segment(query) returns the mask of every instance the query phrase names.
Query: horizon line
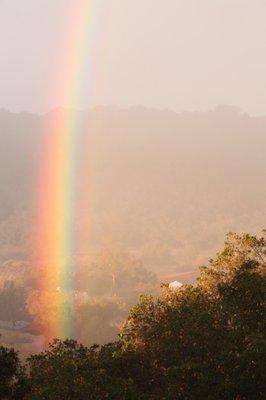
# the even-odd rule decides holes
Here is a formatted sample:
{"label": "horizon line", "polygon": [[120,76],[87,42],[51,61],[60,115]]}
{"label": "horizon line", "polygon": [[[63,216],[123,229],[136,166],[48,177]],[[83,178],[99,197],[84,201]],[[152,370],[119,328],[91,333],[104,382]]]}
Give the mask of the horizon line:
{"label": "horizon line", "polygon": [[166,112],[178,115],[187,114],[205,114],[213,112],[218,112],[231,113],[252,118],[261,118],[266,117],[266,112],[263,114],[252,114],[244,110],[240,107],[232,104],[220,103],[213,107],[204,110],[200,109],[189,110],[185,109],[181,111],[179,111],[169,107],[160,107],[137,104],[128,105],[124,106],[110,103],[111,104],[99,104],[82,108],[73,107],[69,106],[56,106],[52,108],[47,111],[41,112],[25,110],[17,110],[10,109],[4,106],[0,107],[0,112],[5,112],[18,115],[21,114],[25,114],[34,116],[43,117],[48,115],[57,111],[72,111],[78,113],[83,113],[91,111],[96,111],[101,109],[105,109],[122,111],[126,111],[134,109],[148,110],[149,111]]}

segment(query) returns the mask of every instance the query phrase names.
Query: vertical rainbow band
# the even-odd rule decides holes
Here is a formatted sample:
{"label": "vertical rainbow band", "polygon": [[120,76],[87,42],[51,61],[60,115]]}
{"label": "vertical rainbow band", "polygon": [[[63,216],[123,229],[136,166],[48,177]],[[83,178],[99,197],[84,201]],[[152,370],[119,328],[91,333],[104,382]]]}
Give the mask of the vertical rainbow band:
{"label": "vertical rainbow band", "polygon": [[[76,183],[77,178],[76,161],[78,152],[80,125],[80,114],[72,109],[63,109],[50,114],[49,122],[45,128],[45,141],[42,152],[43,156],[41,163],[42,170],[40,180],[41,184],[38,196],[38,206],[39,214],[38,219],[37,256],[42,266],[40,274],[40,287],[43,292],[51,293],[47,297],[47,305],[53,314],[46,325],[46,334],[49,338],[56,337],[69,337],[73,335],[72,324],[70,314],[69,301],[65,300],[63,294],[71,291],[73,284],[73,255],[75,251],[75,236],[74,231],[76,207]],[[89,44],[95,11],[91,8],[91,0],[74,0],[74,8],[71,12],[70,24],[67,28],[68,32],[64,43],[67,53],[60,70],[55,94],[63,104],[72,107],[79,103],[83,97],[82,93],[84,80],[86,76],[86,69]]]}

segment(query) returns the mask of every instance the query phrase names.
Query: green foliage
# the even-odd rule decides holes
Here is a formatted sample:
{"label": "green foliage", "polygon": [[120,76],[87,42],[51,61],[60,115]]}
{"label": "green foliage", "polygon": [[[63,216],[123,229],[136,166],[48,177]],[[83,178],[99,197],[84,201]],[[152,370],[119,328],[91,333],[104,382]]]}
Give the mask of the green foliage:
{"label": "green foliage", "polygon": [[31,384],[31,390],[26,399],[35,400],[65,400],[72,399],[79,400],[117,399],[138,399],[134,395],[134,385],[132,380],[121,377],[121,373],[116,371],[117,365],[113,358],[113,354],[115,347],[106,346],[100,349],[97,345],[89,348],[83,346],[72,340],[67,340],[63,342],[56,340],[50,345],[48,350],[38,355],[32,356],[28,359],[29,377]]}
{"label": "green foliage", "polygon": [[[150,372],[148,377],[150,384],[146,393],[147,398],[156,399],[242,399],[262,399],[264,391],[263,367],[265,363],[265,276],[263,272],[265,265],[265,241],[248,235],[229,235],[224,251],[218,254],[216,259],[210,261],[210,265],[203,269],[198,285],[184,287],[175,292],[164,289],[161,297],[144,296],[132,310],[121,331],[122,347],[124,352],[140,352]],[[160,371],[160,380],[153,378]]]}
{"label": "green foliage", "polygon": [[218,253],[215,259],[211,259],[209,265],[201,268],[200,284],[207,287],[209,291],[216,291],[220,282],[228,281],[235,273],[239,266],[246,262],[251,261],[258,263],[258,270],[265,273],[266,263],[266,244],[264,236],[260,238],[247,234],[239,235],[235,233],[229,233],[226,237],[224,250]]}
{"label": "green foliage", "polygon": [[26,380],[25,376],[24,371],[20,363],[17,352],[12,349],[8,349],[0,345],[0,399],[3,400],[8,399],[12,399],[16,400],[23,399],[27,389]]}
{"label": "green foliage", "polygon": [[125,305],[120,297],[98,297],[90,298],[87,302],[76,308],[75,317],[75,329],[78,333],[79,341],[86,344],[98,343],[101,344],[107,343],[114,340],[117,336],[119,328],[119,325],[126,315],[125,310]]}
{"label": "green foliage", "polygon": [[[266,362],[265,317],[265,240],[247,235],[240,236],[231,234],[228,238],[223,251],[204,268],[197,284],[184,286],[174,291],[163,285],[161,296],[144,295],[131,310],[120,332],[120,338],[117,342],[102,346],[85,347],[72,340],[61,341],[56,339],[43,353],[29,357],[27,364],[27,386],[17,384],[16,388],[28,389],[25,400],[94,400],[102,399],[125,400],[246,400],[263,400],[265,391],[264,367]],[[15,365],[8,363],[3,375],[7,393],[12,398],[14,378],[18,362],[16,354],[11,352]],[[114,304],[108,304],[110,316],[114,311]],[[96,302],[94,312],[95,316],[100,305]],[[9,350],[3,349],[4,358]],[[83,312],[93,312],[85,307]]]}
{"label": "green foliage", "polygon": [[[89,346],[96,342],[100,344],[107,343],[116,339],[119,331],[119,326],[126,316],[129,309],[137,300],[140,292],[155,292],[157,280],[155,275],[144,268],[140,261],[123,251],[113,251],[109,250],[99,252],[92,260],[76,265],[75,275],[70,278],[76,283],[72,290],[64,290],[56,286],[53,269],[51,279],[55,284],[51,290],[37,290],[32,287],[28,287],[28,294],[26,302],[28,317],[33,320],[32,329],[44,335],[47,343],[52,340],[49,327],[58,322],[58,307],[68,315],[72,316],[76,326],[74,339]],[[19,306],[14,303],[15,310]]]}

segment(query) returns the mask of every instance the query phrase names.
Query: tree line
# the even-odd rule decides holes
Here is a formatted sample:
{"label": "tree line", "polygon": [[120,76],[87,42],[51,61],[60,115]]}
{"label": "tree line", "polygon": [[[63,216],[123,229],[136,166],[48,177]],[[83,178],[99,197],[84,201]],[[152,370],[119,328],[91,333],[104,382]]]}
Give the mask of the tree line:
{"label": "tree line", "polygon": [[87,347],[71,339],[63,341],[55,339],[43,353],[30,356],[24,364],[20,361],[18,353],[5,347],[0,347],[0,387],[1,399],[46,400],[88,400],[104,399],[191,400],[205,399],[212,400],[255,400],[264,398],[265,388],[264,368],[266,359],[265,322],[265,288],[266,242],[264,238],[245,234],[228,234],[223,250],[210,260],[208,265],[202,267],[200,277],[196,285],[185,285],[177,290],[171,290],[163,283],[160,296],[143,295],[132,309],[121,327],[118,340],[102,346],[96,345]]}

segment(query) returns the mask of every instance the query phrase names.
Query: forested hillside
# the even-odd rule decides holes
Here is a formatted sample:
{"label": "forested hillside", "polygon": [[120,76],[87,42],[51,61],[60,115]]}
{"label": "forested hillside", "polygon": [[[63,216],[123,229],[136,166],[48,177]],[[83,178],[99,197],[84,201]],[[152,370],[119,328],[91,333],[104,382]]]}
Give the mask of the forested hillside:
{"label": "forested hillside", "polygon": [[115,342],[102,346],[95,345],[87,347],[72,340],[54,340],[44,352],[29,357],[23,364],[15,351],[0,345],[0,364],[6,366],[0,370],[0,390],[4,399],[29,400],[107,399],[122,400],[202,400],[261,400],[265,398],[265,271],[266,243],[264,237],[255,237],[247,234],[241,235],[232,234],[227,237],[224,249],[218,254],[202,269],[199,282],[194,285],[186,285],[174,291],[164,285],[160,296],[143,296],[131,310],[120,330],[120,336]]}
{"label": "forested hillside", "polygon": [[1,110],[0,116],[0,333],[4,344],[20,349],[23,356],[42,349],[52,337],[45,331],[48,325],[55,322],[56,314],[52,303],[66,309],[75,329],[72,337],[87,345],[95,343],[103,344],[116,338],[121,322],[141,293],[158,294],[160,282],[179,281],[183,283],[195,282],[200,268],[219,247],[227,231],[259,233],[265,228],[266,168],[266,118],[250,117],[231,107],[221,106],[207,113],[188,113],[178,114],[170,111],[139,108],[120,109],[112,107],[105,107],[79,112],[80,130],[76,139],[75,164],[76,204],[74,230],[76,242],[70,261],[73,271],[71,290],[64,292],[58,287],[50,285],[50,290],[44,290],[40,285],[41,267],[54,271],[56,266],[42,264],[38,257],[37,218],[45,168],[49,162],[46,145],[50,140],[49,122],[63,118],[66,110],[60,109],[45,115],[15,114]]}
{"label": "forested hillside", "polygon": [[[145,265],[162,275],[193,270],[197,266],[203,263],[222,242],[225,232],[232,231],[260,232],[266,215],[265,204],[266,188],[264,183],[266,178],[266,117],[251,117],[230,106],[219,106],[215,110],[204,113],[177,113],[169,111],[140,108],[119,109],[114,107],[103,107],[81,112],[82,126],[78,140],[77,169],[78,213],[76,223],[79,256],[85,257],[92,251],[97,251],[103,247],[119,247],[141,258]],[[29,260],[34,251],[32,237],[34,233],[38,194],[42,183],[42,170],[45,160],[45,136],[51,134],[47,128],[49,120],[64,113],[63,108],[42,116],[23,113],[15,114],[2,110],[0,118],[0,260],[17,259]]]}

